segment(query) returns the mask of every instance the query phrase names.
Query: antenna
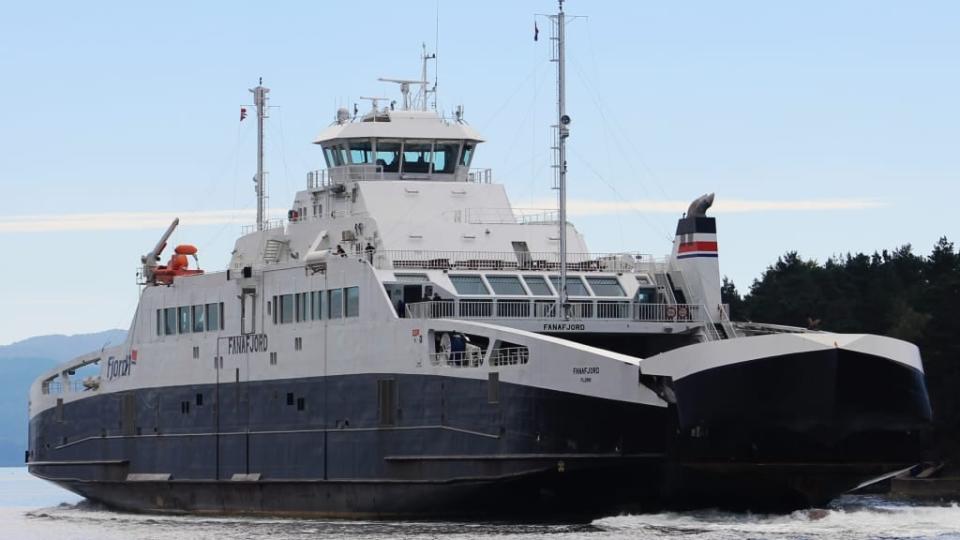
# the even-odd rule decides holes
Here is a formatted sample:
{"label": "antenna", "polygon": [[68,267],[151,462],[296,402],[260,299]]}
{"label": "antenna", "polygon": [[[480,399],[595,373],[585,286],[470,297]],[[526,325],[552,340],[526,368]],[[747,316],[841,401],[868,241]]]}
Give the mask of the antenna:
{"label": "antenna", "polygon": [[367,100],[371,102],[373,112],[379,112],[378,105],[380,100],[387,100],[390,98],[380,97],[370,97],[362,96],[358,98],[362,100]]}
{"label": "antenna", "polygon": [[563,0],[558,0],[559,10],[557,14],[549,16],[553,23],[552,27],[553,33],[551,39],[555,45],[552,61],[557,62],[557,121],[555,134],[556,140],[554,148],[555,165],[559,204],[559,235],[560,283],[559,300],[565,320],[569,315],[569,307],[567,285],[567,223],[566,178],[567,172],[566,149],[566,140],[569,136],[569,125],[572,119],[566,114],[565,103],[565,22],[566,16],[563,10]]}
{"label": "antenna", "polygon": [[436,83],[432,89],[428,87],[427,70],[427,61],[436,59],[436,54],[427,54],[425,42],[422,46],[423,51],[421,58],[422,61],[421,80],[378,78],[379,81],[396,83],[400,85],[403,98],[403,106],[404,110],[410,110],[412,105],[410,97],[410,85],[420,85],[415,102],[419,102],[420,109],[424,111],[428,111],[428,101],[427,97],[429,93],[435,93],[436,89]]}
{"label": "antenna", "polygon": [[262,86],[262,77],[260,77],[257,87],[249,90],[254,96],[254,102],[257,110],[258,130],[257,155],[257,171],[254,177],[255,188],[257,197],[257,230],[261,231],[265,229],[265,218],[264,214],[266,197],[265,192],[264,151],[264,121],[267,117],[267,94],[270,90]]}

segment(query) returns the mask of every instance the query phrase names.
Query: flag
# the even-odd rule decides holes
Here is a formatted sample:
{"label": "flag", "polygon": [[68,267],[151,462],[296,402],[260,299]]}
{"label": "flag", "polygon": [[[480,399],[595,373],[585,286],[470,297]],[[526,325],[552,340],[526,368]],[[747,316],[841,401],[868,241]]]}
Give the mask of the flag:
{"label": "flag", "polygon": [[534,41],[538,41],[539,30],[537,24],[535,20],[534,29]]}
{"label": "flag", "polygon": [[241,107],[240,114],[240,120],[241,122],[246,118],[247,114],[247,110],[245,107]]}

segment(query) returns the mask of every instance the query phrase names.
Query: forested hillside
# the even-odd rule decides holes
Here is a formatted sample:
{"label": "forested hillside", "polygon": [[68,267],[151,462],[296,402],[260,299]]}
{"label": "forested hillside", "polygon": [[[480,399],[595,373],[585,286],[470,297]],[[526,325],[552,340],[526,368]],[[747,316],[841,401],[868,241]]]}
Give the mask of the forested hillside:
{"label": "forested hillside", "polygon": [[933,458],[950,459],[955,467],[960,468],[960,317],[955,312],[960,304],[960,254],[946,238],[942,238],[928,255],[917,255],[908,244],[891,252],[849,255],[829,259],[823,263],[803,259],[797,252],[788,252],[753,282],[748,293],[741,297],[733,283],[725,279],[722,290],[724,302],[730,304],[733,319],[782,324],[840,332],[882,334],[913,342],[920,347],[935,418],[935,445]]}

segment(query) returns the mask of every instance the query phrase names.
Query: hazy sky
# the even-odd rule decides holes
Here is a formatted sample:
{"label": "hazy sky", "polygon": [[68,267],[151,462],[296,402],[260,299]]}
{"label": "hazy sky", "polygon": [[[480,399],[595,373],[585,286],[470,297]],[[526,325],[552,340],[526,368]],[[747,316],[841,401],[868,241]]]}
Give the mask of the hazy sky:
{"label": "hazy sky", "polygon": [[[197,244],[204,268],[223,269],[242,223],[252,222],[255,122],[237,120],[259,76],[272,89],[267,148],[271,207],[283,209],[323,157],[311,139],[333,119],[337,106],[351,107],[361,95],[399,96],[397,90],[376,77],[417,77],[420,42],[435,48],[439,4],[439,105],[445,112],[464,104],[466,119],[489,141],[478,150],[475,166],[491,167],[518,207],[552,205],[549,126],[554,105],[554,71],[549,59],[549,23],[540,18],[541,41],[533,43],[534,14],[554,11],[553,1],[411,2],[160,2],[18,2],[5,4],[0,19],[0,252],[0,344],[37,334],[87,332],[128,325],[137,301],[136,267],[172,217],[180,215],[183,224],[173,241]],[[942,234],[960,241],[957,208],[960,190],[960,3],[951,1],[771,1],[593,2],[570,0],[567,13],[587,15],[568,26],[568,111],[573,118],[569,162],[572,217],[594,251],[627,250],[666,255],[678,214],[696,195],[716,191],[721,270],[742,289],[788,249],[819,260],[847,251],[871,251],[911,243],[924,254]]]}

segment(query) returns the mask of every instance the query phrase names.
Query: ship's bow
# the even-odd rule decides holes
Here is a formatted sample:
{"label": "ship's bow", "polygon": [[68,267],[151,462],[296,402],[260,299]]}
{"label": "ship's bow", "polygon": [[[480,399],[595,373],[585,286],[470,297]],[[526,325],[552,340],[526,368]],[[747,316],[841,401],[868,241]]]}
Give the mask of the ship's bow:
{"label": "ship's bow", "polygon": [[728,506],[783,508],[821,504],[846,491],[909,467],[920,460],[932,417],[918,349],[912,344],[875,335],[810,334],[769,335],[705,343],[679,349],[642,362],[641,373],[669,377],[675,398],[677,428],[672,455],[672,479],[668,491],[679,500],[695,504],[706,499],[723,501]]}

